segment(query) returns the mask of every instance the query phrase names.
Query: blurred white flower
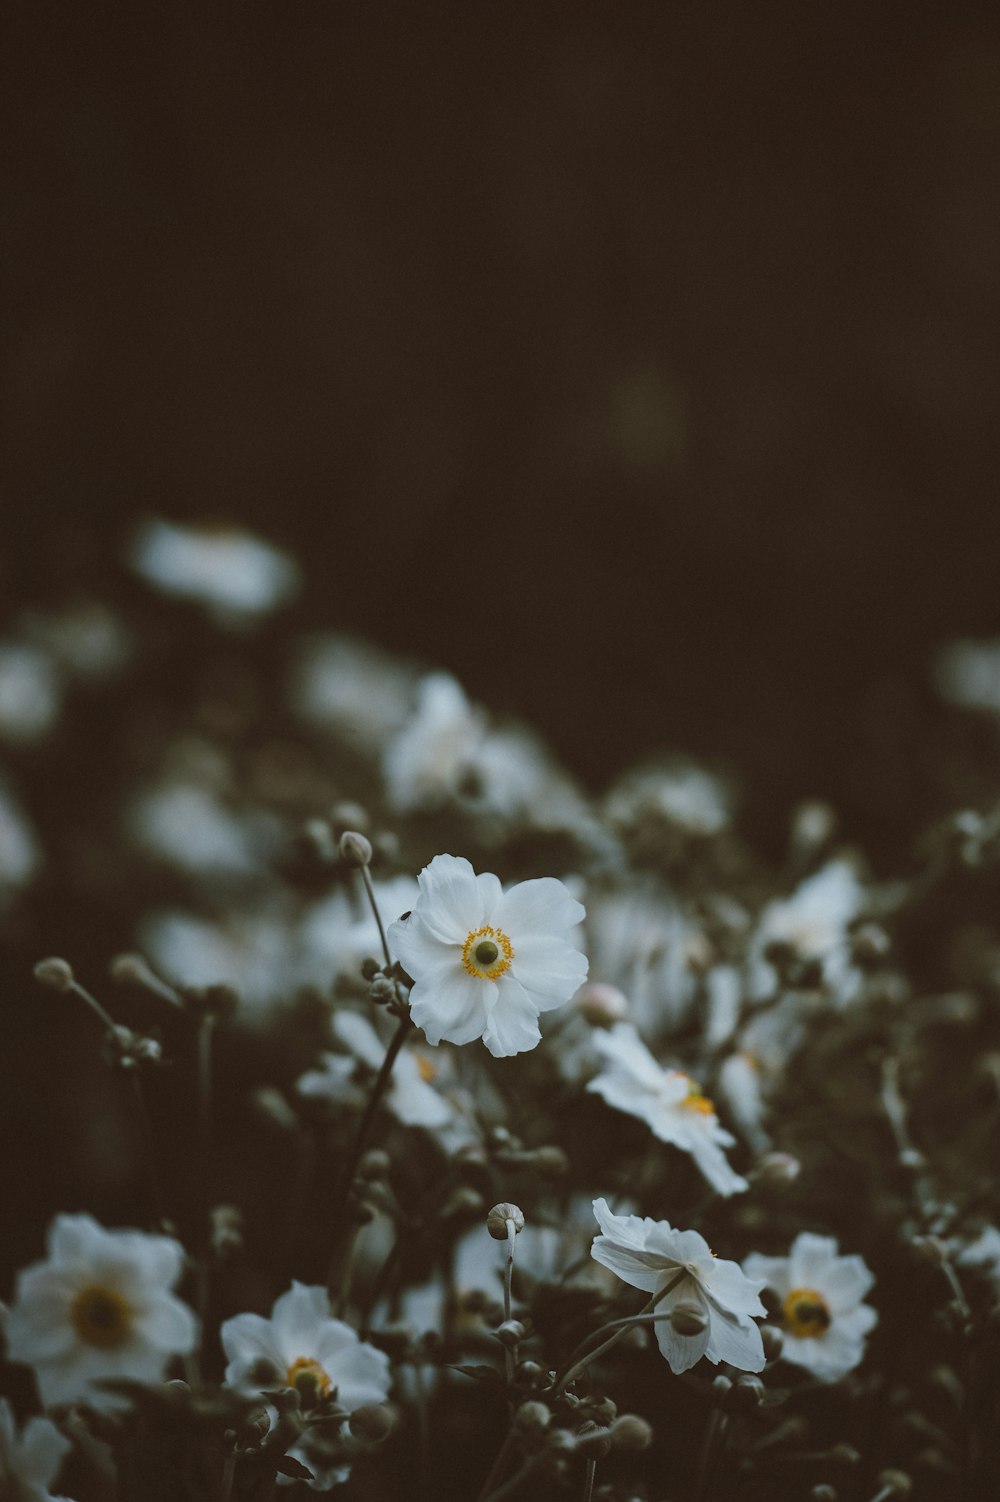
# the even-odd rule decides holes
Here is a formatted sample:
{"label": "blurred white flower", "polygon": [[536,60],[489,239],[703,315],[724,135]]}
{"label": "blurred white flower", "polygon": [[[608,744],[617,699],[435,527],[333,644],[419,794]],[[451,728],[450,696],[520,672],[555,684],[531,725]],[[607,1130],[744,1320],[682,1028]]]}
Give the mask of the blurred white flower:
{"label": "blurred white flower", "polygon": [[400,730],[411,712],[415,675],[412,669],[367,643],[346,636],[327,635],[308,638],[293,669],[289,694],[293,709],[306,723],[336,735],[349,747],[366,755],[381,752],[390,737]]}
{"label": "blurred white flower", "polygon": [[730,824],[732,813],[732,793],[723,780],[694,764],[681,758],[661,764],[637,768],[626,775],[609,793],[606,803],[606,814],[614,824],[625,827],[648,823],[650,819],[657,819],[690,836],[706,837],[718,834]]}
{"label": "blurred white flower", "polygon": [[685,1016],[696,996],[697,984],[691,961],[699,952],[700,931],[689,922],[668,892],[655,883],[646,882],[588,894],[587,913],[588,948],[593,978],[616,985],[629,1000],[631,1014],[642,1032],[654,1039],[676,1026]]}
{"label": "blurred white flower", "polygon": [[293,997],[300,977],[295,967],[297,957],[287,921],[266,907],[227,914],[214,921],[181,910],[153,911],[140,924],[137,946],[156,970],[174,985],[201,987],[222,983],[233,986],[244,1005],[239,1013],[243,1021],[263,1020],[276,1005]]}
{"label": "blurred white flower", "polygon": [[867,895],[851,861],[837,858],[800,884],[790,897],[769,902],[761,914],[752,945],[751,962],[751,989],[756,998],[772,994],[778,982],[777,973],[765,954],[772,944],[787,947],[799,961],[816,961],[820,966],[822,979],[836,1001],[846,1002],[855,995],[861,980],[850,955],[848,927],[863,909]]}
{"label": "blurred white flower", "polygon": [[291,1289],[276,1299],[269,1318],[246,1312],[223,1322],[220,1335],[227,1362],[225,1383],[249,1396],[272,1388],[295,1388],[304,1408],[333,1397],[349,1412],[365,1404],[381,1402],[387,1397],[391,1383],[390,1364],[386,1354],[361,1340],[351,1326],[331,1317],[328,1290],[293,1281]]}
{"label": "blurred white flower", "polygon": [[[309,905],[298,926],[296,942],[304,971],[313,983],[328,986],[339,976],[357,979],[363,962],[367,957],[382,959],[381,941],[377,925],[369,903],[343,888]],[[402,875],[374,883],[375,898],[384,922],[388,924],[413,908],[419,895],[419,887],[414,877]]]}
{"label": "blurred white flower", "polygon": [[42,854],[35,833],[14,796],[0,780],[0,911],[6,906],[14,893],[29,884],[42,864]]}
{"label": "blurred white flower", "polygon": [[774,1004],[759,1010],[751,1016],[733,1041],[735,1046],[719,1067],[717,1078],[718,1093],[725,1102],[738,1128],[756,1153],[767,1151],[771,1144],[765,1125],[769,1098],[782,1082],[788,1062],[805,1040],[810,1023],[821,1009],[821,1000],[810,991],[788,991]]}
{"label": "blurred white flower", "polygon": [[242,625],[273,610],[297,593],[300,571],[288,556],[239,528],[182,526],[151,518],[140,526],[129,549],[129,559],[135,570],[162,592],[195,601],[205,606],[222,626]]}
{"label": "blurred white flower", "polygon": [[608,1031],[595,1031],[593,1043],[603,1062],[602,1071],[585,1088],[600,1095],[612,1107],[643,1120],[659,1140],[672,1144],[690,1155],[701,1173],[717,1192],[725,1196],[745,1190],[748,1183],[730,1167],[723,1149],[734,1144],[735,1138],[720,1125],[713,1105],[685,1072],[663,1069],[643,1043],[632,1023],[620,1022]]}
{"label": "blurred white flower", "polygon": [[[302,1074],[296,1085],[299,1094],[343,1104],[356,1094],[351,1079],[358,1059],[374,1072],[381,1068],[388,1048],[371,1023],[357,1012],[341,1009],[333,1014],[332,1030],[354,1057],[329,1053],[323,1054],[323,1068]],[[396,1059],[385,1099],[386,1106],[403,1124],[433,1129],[448,1126],[454,1115],[451,1105],[432,1083],[439,1073],[439,1064],[425,1051],[413,1046],[403,1046]]]}
{"label": "blurred white flower", "polygon": [[48,1231],[48,1259],[18,1273],[14,1301],[5,1319],[8,1358],[34,1367],[41,1400],[48,1407],[84,1400],[98,1409],[120,1406],[124,1400],[93,1385],[102,1379],[129,1379],[140,1382],[159,1382],[171,1356],[187,1354],[196,1346],[198,1331],[195,1316],[171,1291],[182,1273],[184,1251],[176,1240],[129,1230],[106,1231],[88,1215],[58,1215]]}
{"label": "blurred white flower", "polygon": [[386,748],[383,760],[383,773],[389,806],[398,812],[436,809],[454,797],[468,774],[485,732],[486,720],[484,711],[471,705],[459,683],[447,673],[439,672],[426,677],[419,683],[417,709]]}
{"label": "blurred white flower", "polygon": [[29,613],[19,622],[24,634],[36,645],[49,653],[67,676],[85,683],[99,683],[112,678],[124,668],[132,654],[133,644],[128,628],[110,609],[95,601],[81,601],[50,613]]}
{"label": "blurred white flower", "polygon": [[822,1381],[837,1381],[859,1364],[863,1357],[865,1337],[877,1322],[877,1312],[862,1301],[875,1280],[860,1255],[839,1256],[837,1240],[805,1232],[797,1236],[786,1259],[752,1254],[744,1260],[743,1267],[749,1277],[762,1280],[780,1299],[784,1332],[783,1359],[807,1369]]}
{"label": "blurred white flower", "polygon": [[237,812],[227,806],[213,789],[187,779],[168,777],[134,799],[127,813],[128,828],[135,842],[151,855],[188,875],[216,879],[220,877],[247,878],[265,871],[278,839],[278,825],[272,817],[259,811]]}
{"label": "blurred white flower", "polygon": [[1000,639],[977,640],[959,639],[944,645],[935,655],[932,666],[935,685],[944,699],[957,706],[1000,715]]}
{"label": "blurred white flower", "polygon": [[6,1399],[0,1399],[0,1495],[12,1502],[70,1502],[61,1496],[54,1496],[48,1489],[53,1483],[71,1443],[49,1419],[35,1416],[28,1419],[18,1436],[13,1413]]}
{"label": "blurred white flower", "polygon": [[50,653],[34,646],[12,641],[0,643],[0,738],[15,746],[27,746],[42,740],[55,725],[62,707],[62,687],[59,674]]}
{"label": "blurred white flower", "polygon": [[468,860],[440,854],[419,874],[420,895],[408,919],[394,923],[389,932],[390,947],[414,980],[410,1001],[411,1016],[433,1045],[445,1040],[461,1045],[481,1037],[493,1056],[506,1057],[535,1047],[540,1040],[538,1014],[565,1004],[587,977],[587,958],[569,942],[569,932],[584,918],[584,909],[555,877],[523,881],[505,892],[494,874],[476,874]]}
{"label": "blurred white flower", "polygon": [[987,1225],[973,1240],[963,1242],[956,1240],[949,1243],[949,1250],[954,1261],[959,1265],[975,1269],[1000,1286],[1000,1229],[992,1225]]}
{"label": "blurred white flower", "polygon": [[706,1317],[703,1331],[690,1337],[677,1333],[669,1319],[658,1320],[653,1326],[660,1349],[674,1373],[684,1373],[703,1356],[713,1363],[726,1362],[745,1372],[761,1371],[766,1363],[760,1334],[753,1317],[767,1315],[758,1295],[764,1283],[747,1278],[737,1263],[716,1258],[699,1232],[674,1230],[668,1222],[612,1213],[603,1198],[592,1203],[602,1233],[593,1239],[592,1256],[629,1284],[654,1296],[680,1277],[675,1287],[660,1300],[656,1310],[669,1311],[680,1301],[695,1303]]}

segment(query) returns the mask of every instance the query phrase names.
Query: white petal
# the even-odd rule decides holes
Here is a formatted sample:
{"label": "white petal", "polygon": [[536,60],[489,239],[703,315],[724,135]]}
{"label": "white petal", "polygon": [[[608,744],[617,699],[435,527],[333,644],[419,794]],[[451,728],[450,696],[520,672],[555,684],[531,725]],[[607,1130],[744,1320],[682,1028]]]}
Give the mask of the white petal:
{"label": "white petal", "polygon": [[429,931],[446,942],[462,943],[469,932],[483,924],[483,899],[472,865],[465,859],[447,855],[437,855],[418,877],[421,894],[416,908]]}
{"label": "white petal", "polygon": [[767,1311],[758,1294],[764,1285],[764,1279],[754,1280],[747,1276],[736,1262],[723,1259],[713,1259],[707,1271],[705,1285],[710,1298],[737,1316],[766,1316]]}
{"label": "white petal", "polygon": [[758,1372],[764,1368],[766,1362],[759,1327],[750,1320],[742,1321],[714,1310],[710,1321],[707,1354],[710,1360],[717,1363],[724,1361],[743,1371]]}
{"label": "white petal", "polygon": [[289,1363],[302,1355],[311,1356],[317,1330],[330,1316],[329,1295],[323,1286],[308,1286],[294,1280],[291,1288],[277,1299],[273,1307],[271,1319],[278,1347]]}
{"label": "white petal", "polygon": [[[706,1352],[709,1342],[711,1326],[710,1318],[704,1330],[693,1336],[681,1336],[673,1327],[669,1319],[657,1320],[654,1327],[658,1346],[674,1374],[680,1374],[692,1368]],[[678,1290],[679,1297],[682,1289],[687,1289],[684,1296],[698,1303],[702,1302],[694,1290],[693,1280],[685,1280]],[[668,1296],[671,1305],[676,1302],[676,1298]],[[664,1300],[665,1308],[668,1300]]]}
{"label": "white petal", "polygon": [[71,1443],[50,1420],[35,1416],[26,1421],[21,1439],[22,1457],[22,1469],[26,1478],[43,1488],[49,1487],[53,1482],[65,1455],[72,1447]]}
{"label": "white petal", "polygon": [[483,921],[487,924],[494,924],[503,899],[503,889],[498,877],[491,873],[481,873],[476,878],[483,904],[484,914]]}
{"label": "white petal", "polygon": [[486,1028],[488,1008],[494,989],[492,983],[469,975],[456,966],[440,973],[432,980],[421,981],[414,985],[410,998],[410,1012],[414,1023],[423,1030],[429,1042],[436,1045],[444,1040],[457,1044],[465,1044],[482,1036]]}
{"label": "white petal", "polygon": [[102,1246],[107,1234],[90,1215],[58,1215],[53,1222],[48,1234],[47,1242],[50,1259],[58,1266],[72,1267],[91,1260],[98,1248]]}
{"label": "white petal", "polygon": [[584,907],[573,898],[562,882],[554,878],[547,877],[526,881],[515,885],[506,892],[498,914],[498,924],[511,937],[516,951],[519,940],[528,935],[561,935],[567,929],[582,921],[585,915]]}
{"label": "white petal", "polygon": [[690,1151],[699,1169],[719,1195],[727,1196],[747,1190],[749,1183],[731,1168],[721,1148],[703,1131],[692,1132]]}
{"label": "white petal", "polygon": [[425,923],[420,913],[414,911],[408,919],[395,922],[388,928],[387,939],[390,951],[413,979],[418,980],[435,971],[443,965],[460,961],[459,949],[466,936],[465,929],[456,942],[446,942],[436,935]]}
{"label": "white petal", "polygon": [[790,1291],[792,1286],[789,1275],[788,1258],[771,1257],[751,1252],[743,1261],[743,1270],[750,1279],[758,1282],[763,1281],[764,1285],[772,1290],[782,1298]]}
{"label": "white petal", "polygon": [[386,1048],[375,1029],[367,1019],[355,1012],[344,1009],[334,1012],[331,1023],[334,1034],[359,1059],[370,1067],[377,1070],[384,1060]]}
{"label": "white petal", "polygon": [[147,1305],[136,1321],[136,1330],[153,1346],[170,1354],[187,1354],[195,1348],[198,1340],[198,1322],[192,1311],[178,1299],[169,1293],[157,1292],[150,1296]]}
{"label": "white petal", "polygon": [[483,1040],[490,1052],[496,1057],[509,1057],[534,1048],[540,1041],[537,1008],[528,994],[511,975],[507,973],[496,982],[497,997],[495,1003],[488,1011],[487,1025],[483,1034]]}
{"label": "white petal", "polygon": [[326,1368],[338,1392],[341,1403],[350,1410],[365,1404],[381,1402],[387,1395],[391,1384],[390,1365],[388,1355],[366,1343],[356,1342],[341,1350],[331,1365]]}
{"label": "white petal", "polygon": [[838,1245],[835,1239],[802,1231],[796,1238],[789,1252],[789,1271],[793,1286],[823,1290],[827,1273],[837,1257]]}
{"label": "white petal", "polygon": [[524,988],[535,998],[539,1010],[546,1010],[561,1005],[571,997],[587,978],[589,967],[587,957],[563,939],[549,936],[531,934],[519,939],[516,945],[511,972]]}
{"label": "white petal", "polygon": [[878,1323],[878,1312],[867,1304],[860,1304],[846,1312],[838,1313],[834,1311],[833,1329],[850,1337],[863,1339]]}
{"label": "white petal", "polygon": [[861,1302],[874,1284],[875,1278],[860,1256],[853,1254],[848,1256],[838,1257],[833,1264],[826,1269],[821,1289],[829,1302],[832,1312],[836,1314],[852,1309]]}
{"label": "white petal", "polygon": [[221,1327],[220,1338],[227,1361],[225,1380],[228,1385],[245,1389],[247,1375],[257,1363],[268,1362],[275,1368],[276,1380],[282,1380],[287,1362],[283,1351],[279,1350],[271,1321],[253,1313],[243,1313],[226,1320]]}

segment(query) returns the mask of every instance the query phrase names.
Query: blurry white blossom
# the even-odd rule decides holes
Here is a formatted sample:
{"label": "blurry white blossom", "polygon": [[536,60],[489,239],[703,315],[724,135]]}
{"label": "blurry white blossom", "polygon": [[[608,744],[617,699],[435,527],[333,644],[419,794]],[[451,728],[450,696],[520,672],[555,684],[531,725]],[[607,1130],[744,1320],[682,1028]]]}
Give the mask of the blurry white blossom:
{"label": "blurry white blossom", "polygon": [[182,526],[151,518],[139,527],[129,550],[129,560],[138,573],[163,592],[200,603],[207,608],[221,625],[242,625],[275,609],[295,594],[299,585],[299,568],[288,556],[243,530],[233,527]]}
{"label": "blurry white blossom", "polygon": [[463,780],[470,775],[474,757],[485,733],[486,718],[483,710],[471,705],[459,683],[447,673],[433,673],[419,683],[416,710],[387,747],[383,758],[383,772],[389,805],[398,812],[437,809],[460,792]]}
{"label": "blurry white blossom", "polygon": [[742,1371],[757,1372],[765,1366],[762,1338],[753,1317],[767,1315],[758,1295],[764,1283],[747,1277],[737,1263],[716,1258],[699,1232],[675,1230],[668,1222],[612,1213],[604,1199],[596,1199],[592,1207],[602,1233],[593,1239],[592,1256],[630,1285],[655,1296],[677,1280],[676,1285],[657,1303],[657,1311],[669,1312],[678,1302],[695,1303],[705,1318],[704,1328],[697,1334],[681,1335],[667,1318],[657,1321],[653,1326],[660,1349],[674,1373],[687,1372],[703,1355],[712,1363],[726,1362]]}
{"label": "blurry white blossom", "polygon": [[862,1302],[875,1280],[860,1255],[839,1256],[836,1239],[803,1232],[797,1236],[786,1259],[752,1254],[742,1263],[749,1278],[761,1279],[779,1297],[784,1331],[783,1358],[812,1372],[820,1380],[837,1381],[860,1363],[864,1354],[865,1337],[877,1322],[877,1311]]}
{"label": "blurry white blossom", "polygon": [[598,1094],[612,1107],[643,1120],[659,1140],[672,1144],[690,1155],[704,1178],[723,1196],[746,1190],[747,1182],[731,1168],[722,1149],[734,1145],[735,1139],[720,1125],[712,1103],[685,1072],[662,1068],[643,1043],[633,1025],[623,1021],[607,1031],[595,1031],[594,1046],[603,1061],[601,1072],[588,1082],[587,1089]]}
{"label": "blurry white blossom", "polygon": [[1000,1286],[1000,1229],[993,1225],[986,1225],[974,1239],[965,1242],[953,1241],[950,1246],[951,1255],[956,1264],[974,1269]]}
{"label": "blurry white blossom", "polygon": [[688,836],[706,837],[718,834],[728,827],[732,816],[732,794],[727,785],[718,777],[695,764],[682,759],[675,759],[661,764],[637,768],[624,776],[608,794],[605,807],[608,818],[615,824],[624,827],[640,826],[654,819],[672,826]]}
{"label": "blurry white blossom", "polygon": [[[298,925],[296,939],[298,959],[308,979],[316,984],[330,985],[337,976],[357,978],[363,961],[368,957],[382,959],[380,934],[370,904],[353,892],[340,888],[308,906]],[[384,922],[388,924],[413,908],[420,893],[416,878],[402,875],[374,883],[375,898]]]}
{"label": "blurry white blossom", "polygon": [[867,893],[852,863],[845,859],[835,859],[801,883],[788,898],[776,899],[767,904],[761,914],[753,943],[751,977],[752,993],[759,998],[773,993],[779,976],[766,954],[773,945],[785,948],[797,961],[818,963],[823,982],[837,1002],[846,1002],[855,995],[861,980],[851,958],[848,927],[864,908]]}
{"label": "blurry white blossom", "polygon": [[409,667],[365,642],[350,637],[331,634],[309,638],[303,646],[294,666],[289,690],[292,707],[302,720],[318,729],[333,733],[352,749],[366,755],[379,754],[391,736],[400,730],[410,713],[415,675]]}
{"label": "blurry white blossom", "polygon": [[[300,1094],[342,1104],[356,1094],[351,1083],[357,1060],[376,1072],[384,1062],[387,1046],[368,1020],[356,1012],[342,1008],[333,1014],[332,1025],[335,1035],[350,1051],[350,1055],[323,1054],[322,1068],[306,1072],[299,1078],[296,1088]],[[432,1129],[446,1127],[454,1116],[451,1105],[433,1084],[439,1073],[439,1063],[426,1051],[414,1046],[403,1046],[396,1059],[385,1099],[385,1106],[404,1124]]]}
{"label": "blurry white blossom", "polygon": [[233,986],[244,1005],[239,1015],[246,1021],[265,1020],[272,1007],[293,997],[299,979],[295,966],[296,955],[288,922],[267,908],[249,908],[213,920],[180,910],[155,911],[147,915],[139,927],[138,947],[159,974],[175,985],[202,987],[223,983]]}
{"label": "blurry white blossom", "polygon": [[188,875],[209,878],[254,876],[265,870],[278,842],[278,825],[271,816],[260,811],[241,811],[228,807],[215,790],[190,779],[169,776],[133,799],[126,816],[133,840],[149,854]]}
{"label": "blurry white blossom", "polygon": [[959,707],[1000,715],[1000,639],[975,640],[959,639],[949,643],[939,649],[933,661],[933,675],[936,686],[945,700]]}
{"label": "blurry white blossom", "polygon": [[20,624],[25,636],[43,650],[49,653],[67,677],[89,684],[102,682],[116,676],[128,663],[133,651],[132,637],[124,622],[107,607],[95,601],[81,601],[49,613],[33,612],[25,616]]}
{"label": "blurry white blossom", "polygon": [[14,746],[27,746],[42,740],[55,725],[62,707],[62,686],[56,666],[50,653],[38,647],[14,641],[0,643],[0,738]]}
{"label": "blurry white blossom", "polygon": [[593,979],[614,984],[629,999],[630,1013],[643,1033],[655,1039],[676,1026],[685,1017],[696,995],[697,981],[692,965],[703,947],[701,932],[689,922],[668,892],[653,882],[644,882],[588,893],[586,923]]}
{"label": "blurry white blossom", "polygon": [[0,912],[7,905],[15,893],[30,883],[42,864],[42,854],[37,837],[13,793],[0,780]]}
{"label": "blurry white blossom", "polygon": [[34,1368],[41,1400],[48,1408],[82,1400],[98,1408],[121,1406],[122,1399],[94,1385],[102,1379],[129,1379],[140,1382],[159,1382],[172,1355],[188,1354],[197,1344],[197,1322],[191,1310],[171,1293],[182,1273],[184,1250],[174,1239],[128,1230],[105,1231],[88,1215],[57,1215],[48,1232],[48,1259],[18,1273],[14,1299],[5,1319],[7,1356]]}
{"label": "blurry white blossom", "polygon": [[419,875],[420,894],[409,918],[391,925],[389,944],[415,982],[410,997],[411,1016],[433,1045],[443,1040],[461,1044],[481,1037],[493,1056],[504,1057],[533,1048],[540,1041],[538,1014],[565,1004],[587,977],[587,959],[570,941],[570,931],[584,919],[584,909],[554,877],[521,882],[505,892],[495,874],[476,874],[466,859],[440,854]]}
{"label": "blurry white blossom", "polygon": [[13,1413],[6,1399],[0,1399],[0,1495],[12,1502],[70,1502],[49,1492],[71,1443],[48,1418],[35,1416],[28,1419],[19,1435],[16,1428]]}

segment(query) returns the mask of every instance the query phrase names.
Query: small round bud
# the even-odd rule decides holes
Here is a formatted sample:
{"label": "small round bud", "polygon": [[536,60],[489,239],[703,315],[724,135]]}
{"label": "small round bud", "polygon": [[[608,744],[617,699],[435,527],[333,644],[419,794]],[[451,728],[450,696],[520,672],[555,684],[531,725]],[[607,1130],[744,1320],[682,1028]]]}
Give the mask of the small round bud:
{"label": "small round bud", "polygon": [[693,1337],[702,1333],[707,1325],[707,1317],[701,1305],[690,1300],[682,1300],[675,1304],[670,1312],[670,1322],[676,1333],[684,1337]]}
{"label": "small round bud", "polygon": [[360,967],[362,978],[371,983],[381,972],[381,968],[377,961],[373,958],[367,956],[362,962]]}
{"label": "small round bud", "polygon": [[626,1452],[638,1452],[649,1448],[653,1441],[653,1430],[650,1424],[640,1416],[629,1413],[617,1417],[610,1428],[610,1439],[612,1448]]}
{"label": "small round bud", "polygon": [[34,967],[34,976],[39,983],[56,991],[65,992],[71,991],[75,983],[74,973],[68,962],[61,958],[51,957],[39,961]]}
{"label": "small round bud", "polygon": [[559,1178],[565,1176],[569,1171],[570,1163],[566,1153],[559,1147],[555,1145],[545,1145],[535,1151],[533,1157],[533,1163],[536,1170],[546,1178]]}
{"label": "small round bud", "polygon": [[800,1161],[791,1154],[780,1152],[771,1152],[764,1155],[757,1164],[753,1177],[764,1186],[779,1189],[787,1188],[798,1178],[801,1168]]}
{"label": "small round bud", "polygon": [[741,1374],[736,1380],[730,1393],[728,1406],[738,1411],[747,1411],[759,1405],[765,1395],[765,1388],[763,1382],[757,1377],[751,1374]]}
{"label": "small round bud", "polygon": [[818,800],[809,800],[798,806],[793,815],[792,828],[792,841],[797,850],[806,853],[815,851],[827,842],[834,832],[836,825],[836,813],[829,805]]}
{"label": "small round bud", "polygon": [[547,1437],[548,1448],[559,1451],[570,1452],[576,1448],[576,1437],[573,1432],[565,1428],[557,1428],[549,1431]]}
{"label": "small round bud", "polygon": [[367,1182],[378,1182],[386,1179],[390,1173],[392,1164],[388,1153],[381,1149],[373,1148],[365,1152],[360,1160],[357,1171],[358,1177]]}
{"label": "small round bud", "polygon": [[713,1400],[718,1407],[726,1403],[733,1386],[732,1380],[722,1374],[718,1374],[711,1383],[711,1391]]}
{"label": "small round bud", "polygon": [[516,1234],[523,1229],[525,1222],[523,1212],[514,1204],[507,1202],[502,1202],[493,1206],[488,1213],[486,1220],[487,1229],[491,1237],[498,1240],[506,1240],[508,1236],[508,1221],[513,1222]]}
{"label": "small round bud", "polygon": [[348,1426],[352,1435],[363,1443],[376,1444],[383,1442],[391,1433],[393,1426],[393,1414],[386,1405],[372,1403],[363,1405],[352,1412],[349,1417]]}
{"label": "small round bud", "polygon": [[913,1485],[912,1481],[908,1474],[894,1468],[882,1470],[878,1477],[878,1484],[881,1490],[889,1490],[889,1495],[893,1498],[901,1498],[908,1497],[912,1491]]}
{"label": "small round bud", "polygon": [[626,1017],[628,1013],[628,1001],[622,992],[615,986],[600,982],[592,982],[584,985],[579,992],[576,1003],[577,1009],[586,1022],[593,1027],[609,1028]]}
{"label": "small round bud", "polygon": [[522,1404],[515,1412],[513,1416],[513,1426],[520,1434],[538,1436],[546,1430],[551,1420],[551,1413],[546,1405],[536,1400],[529,1400]]}
{"label": "small round bud", "polygon": [[140,987],[177,1006],[180,1000],[175,991],[157,976],[146,961],[141,955],[129,952],[120,954],[114,957],[109,966],[109,974],[115,983]]}
{"label": "small round bud", "polygon": [[348,864],[358,869],[366,867],[370,864],[373,853],[371,842],[363,834],[349,829],[340,836],[339,847],[341,858]]}
{"label": "small round bud", "polygon": [[538,1362],[533,1360],[520,1361],[515,1370],[515,1377],[522,1383],[529,1386],[536,1386],[545,1376],[544,1370]]}
{"label": "small round bud", "polygon": [[769,1363],[777,1360],[782,1354],[784,1339],[783,1333],[778,1326],[766,1323],[759,1327],[761,1335],[765,1358]]}
{"label": "small round bud", "polygon": [[501,1344],[509,1349],[514,1349],[525,1336],[525,1326],[518,1320],[512,1319],[504,1322],[495,1331],[496,1337]]}
{"label": "small round bud", "polygon": [[610,1452],[613,1443],[610,1429],[588,1420],[577,1432],[577,1449],[582,1455],[593,1460],[602,1458]]}
{"label": "small round bud", "polygon": [[377,1005],[385,1005],[396,1000],[397,993],[395,985],[391,977],[380,972],[375,975],[370,981],[368,994],[372,1002]]}

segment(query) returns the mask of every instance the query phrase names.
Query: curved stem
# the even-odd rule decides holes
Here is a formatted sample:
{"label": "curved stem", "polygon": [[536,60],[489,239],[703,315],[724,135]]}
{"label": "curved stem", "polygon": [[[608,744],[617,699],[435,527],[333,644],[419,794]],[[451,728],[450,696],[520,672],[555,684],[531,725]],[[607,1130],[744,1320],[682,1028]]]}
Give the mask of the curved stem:
{"label": "curved stem", "polygon": [[[561,1373],[556,1378],[552,1391],[554,1396],[560,1395],[573,1379],[578,1370],[604,1353],[616,1344],[630,1328],[638,1324],[654,1323],[670,1316],[669,1311],[653,1312],[657,1304],[688,1275],[685,1270],[681,1270],[635,1315],[609,1322],[592,1333],[579,1344]],[[613,1331],[609,1338],[593,1350],[587,1351],[587,1347],[606,1331]]]}

